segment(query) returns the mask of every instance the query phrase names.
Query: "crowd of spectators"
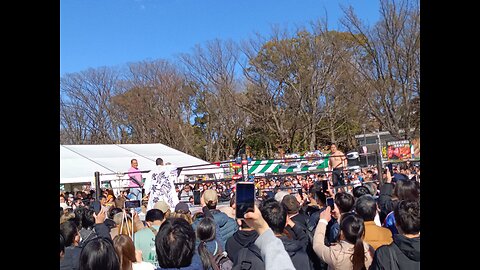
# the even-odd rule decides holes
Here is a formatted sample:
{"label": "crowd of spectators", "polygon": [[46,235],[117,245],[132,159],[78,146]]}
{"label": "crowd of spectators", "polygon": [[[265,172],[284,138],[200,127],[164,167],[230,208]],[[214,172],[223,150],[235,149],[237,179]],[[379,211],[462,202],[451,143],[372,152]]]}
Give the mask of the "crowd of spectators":
{"label": "crowd of spectators", "polygon": [[[178,185],[176,189],[180,202],[172,209],[163,201],[156,202],[153,209],[147,209],[144,203],[141,214],[124,208],[124,202],[132,199],[127,189],[116,196],[111,189],[102,190],[97,203],[94,191],[60,192],[60,269],[220,269],[217,258],[224,257],[234,269],[420,269],[420,167],[408,164],[383,168],[380,182],[378,170],[374,167],[345,172],[345,186],[334,187],[329,174],[323,173],[257,177],[253,179],[255,186],[256,198],[255,211],[247,213],[244,219],[235,219],[235,181],[197,183]],[[200,191],[201,201],[199,207],[194,207],[194,191]],[[334,205],[328,206],[326,201],[329,197],[334,199]]]}

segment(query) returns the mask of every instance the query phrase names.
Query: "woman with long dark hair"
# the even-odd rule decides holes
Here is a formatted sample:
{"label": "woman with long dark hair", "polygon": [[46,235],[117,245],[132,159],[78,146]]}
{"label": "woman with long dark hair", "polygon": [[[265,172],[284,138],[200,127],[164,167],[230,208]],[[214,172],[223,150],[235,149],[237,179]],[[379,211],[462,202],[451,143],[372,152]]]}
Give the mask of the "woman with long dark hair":
{"label": "woman with long dark hair", "polygon": [[339,241],[328,247],[324,244],[326,227],[331,217],[330,207],[326,207],[328,208],[320,214],[320,219],[315,232],[313,243],[313,249],[319,258],[328,264],[328,269],[342,269],[365,270],[371,265],[374,252],[373,248],[365,242],[363,240],[365,232],[364,221],[359,215],[351,213],[346,213],[342,215],[340,225],[340,232]]}
{"label": "woman with long dark hair", "polygon": [[217,269],[215,265],[212,265],[212,262],[215,255],[223,253],[222,244],[216,239],[217,227],[214,219],[210,217],[206,217],[200,221],[196,229],[196,234],[197,238],[200,242],[197,249],[199,255],[202,262],[203,269],[206,270]]}

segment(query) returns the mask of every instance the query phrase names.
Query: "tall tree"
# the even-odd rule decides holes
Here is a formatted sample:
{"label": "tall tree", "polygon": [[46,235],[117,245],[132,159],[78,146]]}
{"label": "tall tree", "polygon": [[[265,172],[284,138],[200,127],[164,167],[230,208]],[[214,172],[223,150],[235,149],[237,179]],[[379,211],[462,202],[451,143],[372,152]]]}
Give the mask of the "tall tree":
{"label": "tall tree", "polygon": [[122,85],[123,91],[115,97],[113,104],[123,131],[127,134],[128,141],[135,143],[162,143],[185,152],[198,155],[198,150],[194,147],[196,139],[193,127],[190,122],[192,114],[191,102],[193,98],[193,92],[186,83],[183,75],[176,66],[164,60],[155,60],[128,64],[129,70]]}
{"label": "tall tree", "polygon": [[115,90],[118,79],[118,73],[112,69],[104,67],[97,69],[90,69],[78,73],[68,74],[61,78],[60,83],[60,114],[61,144],[89,144],[114,143],[118,138],[119,134],[116,133],[116,125],[112,119],[112,113],[110,105],[112,96]]}
{"label": "tall tree", "polygon": [[419,135],[420,113],[419,109],[420,83],[420,13],[418,0],[380,0],[380,20],[374,27],[370,28],[364,25],[356,15],[351,7],[344,9],[345,17],[340,21],[357,41],[356,56],[352,64],[361,80],[353,81],[362,98],[359,105],[364,105],[369,114],[375,118],[380,128],[389,131],[395,138],[412,138]]}
{"label": "tall tree", "polygon": [[197,115],[197,123],[201,129],[205,138],[206,160],[222,160],[227,159],[230,155],[238,153],[240,149],[244,147],[245,141],[245,130],[248,125],[248,120],[245,113],[239,108],[233,105],[235,100],[242,98],[238,93],[240,84],[236,78],[237,72],[237,67],[236,60],[238,56],[238,52],[234,43],[230,41],[225,42],[218,40],[208,41],[205,46],[196,46],[191,54],[181,54],[180,59],[186,70],[187,77],[196,95],[196,107],[194,108]]}

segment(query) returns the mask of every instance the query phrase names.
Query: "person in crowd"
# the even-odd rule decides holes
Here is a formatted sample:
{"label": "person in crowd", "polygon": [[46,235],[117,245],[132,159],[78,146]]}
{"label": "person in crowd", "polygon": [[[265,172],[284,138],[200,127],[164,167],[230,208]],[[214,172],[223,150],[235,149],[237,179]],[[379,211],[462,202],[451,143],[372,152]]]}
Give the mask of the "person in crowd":
{"label": "person in crowd", "polygon": [[393,242],[389,245],[385,245],[381,246],[376,250],[370,270],[385,269],[390,269],[411,270],[420,269],[420,204],[418,200],[409,201],[407,200],[401,200],[396,206],[394,212],[396,223],[399,233],[393,236]]}
{"label": "person in crowd", "polygon": [[345,185],[343,171],[347,166],[347,160],[344,153],[342,151],[338,150],[336,144],[332,143],[330,147],[330,154],[328,164],[328,170],[331,171],[333,185],[334,187],[341,186]]}
{"label": "person in crowd", "polygon": [[[277,237],[281,240],[296,269],[311,269],[310,261],[306,251],[307,240],[305,235],[305,241],[298,240],[285,232],[285,228],[287,223],[287,211],[284,206],[284,205],[273,199],[268,199],[261,203],[260,209],[262,216]],[[297,227],[292,221],[293,227]],[[301,228],[299,232],[303,232]]]}
{"label": "person in crowd", "polygon": [[[313,249],[313,239],[317,224],[320,217],[320,213],[326,209],[326,197],[321,185],[318,181],[317,181],[311,189],[309,196],[310,203],[306,210],[306,213],[310,213],[307,225],[307,229],[308,243],[306,251],[312,263],[312,269],[318,270],[328,268],[325,262],[321,261],[319,257],[315,253]],[[329,228],[327,228],[327,233],[329,232]]]}
{"label": "person in crowd", "polygon": [[327,228],[327,239],[328,243],[338,242],[337,241],[340,234],[340,226],[341,218],[343,213],[347,213],[352,211],[354,207],[355,199],[352,194],[342,192],[335,194],[334,204],[334,208],[332,212],[332,218],[328,227]]}
{"label": "person in crowd", "polygon": [[142,250],[136,250],[132,240],[129,236],[123,235],[117,235],[113,240],[113,245],[118,256],[120,265],[120,270],[155,270],[155,266],[149,262],[142,261]]}
{"label": "person in crowd", "polygon": [[[403,200],[420,200],[420,190],[419,183],[409,180],[397,181],[394,185],[392,182],[392,177],[387,166],[387,176],[384,184],[380,188],[380,195],[378,199],[378,205],[380,209],[380,221],[383,226],[389,228],[392,232],[394,234],[398,233],[396,228],[394,224],[395,223],[394,219],[393,210],[398,202],[398,201]],[[391,213],[389,218],[387,221],[387,215]]]}
{"label": "person in crowd", "polygon": [[117,225],[115,221],[114,222],[114,217],[117,213],[121,213],[122,211],[122,209],[121,208],[113,207],[111,208],[109,208],[107,212],[108,213],[104,223],[110,230],[114,229]]}
{"label": "person in crowd", "polygon": [[370,194],[370,192],[368,188],[362,185],[360,186],[354,187],[352,191],[352,194],[356,199],[366,194]]}
{"label": "person in crowd", "polygon": [[366,194],[356,199],[354,210],[356,214],[363,218],[364,222],[365,230],[365,234],[364,241],[371,245],[375,249],[383,245],[390,244],[393,240],[391,231],[388,229],[377,225],[374,221],[375,217],[377,214],[377,205],[375,199],[370,194]]}
{"label": "person in crowd", "polygon": [[301,206],[297,199],[294,195],[289,194],[289,195],[284,196],[283,200],[282,198],[282,203],[285,207],[286,208],[288,217],[295,223],[295,225],[300,227],[304,232],[306,234],[308,220],[308,216],[304,214],[299,212],[301,208]]}
{"label": "person in crowd", "polygon": [[[310,230],[316,228],[319,219],[319,215],[321,211],[323,211],[326,207],[326,196],[320,185],[317,181],[309,192],[308,198],[310,202],[305,209],[305,213],[309,216],[309,220],[307,224],[307,229]],[[313,237],[313,232],[312,235]]]}
{"label": "person in crowd", "polygon": [[275,193],[274,198],[275,200],[279,202],[283,202],[282,201],[284,197],[285,196],[290,194],[286,191],[282,190],[279,190]]}
{"label": "person in crowd", "polygon": [[81,250],[79,258],[79,270],[96,270],[100,269],[105,270],[120,270],[120,264],[118,256],[113,246],[112,240],[109,238],[98,237],[91,240],[86,243],[85,247]]}
{"label": "person in crowd", "polygon": [[253,244],[260,249],[262,258],[265,263],[265,270],[291,270],[296,269],[294,266],[292,261],[284,246],[283,241],[276,237],[273,231],[263,217],[259,208],[255,204],[254,208],[254,212],[247,212],[244,217],[244,219],[248,226],[255,229],[255,230],[259,235]]}
{"label": "person in crowd", "polygon": [[[368,183],[363,183],[363,186],[367,188],[369,191],[370,195],[374,196],[376,199],[378,196],[378,189],[377,191],[378,185],[374,182],[366,182]],[[383,178],[386,179],[386,178],[387,177]]]}
{"label": "person in crowd", "polygon": [[[229,217],[224,213],[216,209],[218,201],[218,196],[216,190],[205,190],[201,198],[202,201],[202,205],[205,205],[213,216],[214,219],[220,230],[219,234],[222,244],[222,248],[225,249],[225,244],[227,239],[231,237],[238,229],[238,226],[235,220]],[[193,222],[192,226],[195,230],[202,218],[198,218]]]}
{"label": "person in crowd", "polygon": [[60,218],[60,224],[66,221],[71,220],[75,220],[75,215],[72,208],[68,208],[67,211],[62,211],[63,213]]}
{"label": "person in crowd", "polygon": [[178,192],[179,201],[182,202],[189,202],[189,198],[193,196],[193,193],[191,185],[187,184]]}
{"label": "person in crowd", "polygon": [[327,225],[331,218],[332,219],[330,205],[320,215],[320,219],[315,232],[314,238],[313,249],[320,259],[328,264],[329,269],[351,269],[355,270],[368,269],[372,262],[374,252],[373,248],[363,241],[364,231],[364,222],[361,217],[353,213],[345,213],[340,220],[340,240],[330,246],[325,246],[325,234]]}
{"label": "person in crowd", "polygon": [[240,229],[233,234],[229,239],[227,239],[225,250],[228,256],[233,263],[234,267],[238,265],[242,269],[247,268],[251,265],[250,269],[256,269],[261,270],[265,269],[265,265],[262,258],[261,253],[259,249],[254,243],[258,237],[258,233],[252,228],[248,226],[244,219],[237,219],[237,223],[240,223]]}
{"label": "person in crowd", "polygon": [[155,238],[155,243],[157,258],[160,266],[157,270],[174,268],[188,270],[197,270],[202,269],[202,264],[198,256],[194,256],[195,252],[195,232],[191,225],[184,219],[172,217],[168,219],[161,225],[157,235]]}
{"label": "person in crowd", "polygon": [[142,260],[151,263],[158,268],[158,260],[156,256],[155,242],[155,238],[161,225],[165,220],[163,212],[157,209],[151,209],[147,211],[145,219],[146,221],[146,227],[141,230],[137,231],[134,235],[134,242],[135,248],[142,251]]}
{"label": "person in crowd", "polygon": [[[60,269],[63,270],[79,269],[79,258],[80,254],[86,243],[90,241],[81,241],[77,223],[72,220],[60,224],[60,233],[65,240],[65,252],[64,257],[60,261]],[[102,209],[97,216],[94,212],[95,223],[93,227],[98,237],[107,238],[111,240],[108,227],[104,223],[106,216],[106,212]],[[89,239],[91,240],[97,238],[97,237]]]}
{"label": "person in crowd", "polygon": [[108,196],[107,194],[106,199],[104,206],[108,208],[106,209],[109,209],[113,207],[115,207],[115,202],[116,198],[112,189],[107,189]]}
{"label": "person in crowd", "polygon": [[60,234],[64,240],[65,247],[63,256],[60,260],[60,269],[64,270],[78,268],[78,260],[81,249],[79,246],[80,238],[78,231],[77,225],[72,221],[67,221],[60,224]]}
{"label": "person in crowd", "polygon": [[[128,171],[128,176],[130,181],[129,184],[130,191],[129,195],[131,196],[129,200],[139,200],[141,201],[143,197],[142,191],[143,181],[142,173],[141,172],[138,168],[138,163],[137,159],[131,159],[131,166]],[[139,207],[134,210],[138,213],[142,210],[141,209],[140,207]]]}
{"label": "person in crowd", "polygon": [[199,243],[197,248],[198,254],[200,257],[202,264],[204,270],[210,270],[215,269],[213,265],[214,261],[211,259],[218,254],[222,254],[223,250],[222,246],[217,237],[216,232],[217,227],[215,221],[212,217],[207,217],[201,220],[196,228],[196,236]]}
{"label": "person in crowd", "polygon": [[219,210],[226,214],[229,217],[233,219],[236,219],[235,214],[235,209],[236,205],[235,204],[236,199],[236,195],[234,192],[231,197],[229,202],[229,206],[226,206],[219,208]]}
{"label": "person in crowd", "polygon": [[175,210],[172,215],[174,217],[184,218],[186,220],[191,224],[193,223],[192,215],[188,205],[187,204],[183,202],[179,202],[175,207]]}
{"label": "person in crowd", "polygon": [[[370,185],[366,185],[369,184],[374,184],[372,183],[366,183],[361,186],[358,186],[353,189],[352,193],[356,201],[359,197],[360,197],[364,195],[371,195],[375,200],[376,202],[375,196],[374,198],[375,194],[370,188]],[[380,217],[378,211],[376,211],[376,216],[375,214],[374,222],[377,226],[381,226]]]}
{"label": "person in crowd", "polygon": [[396,183],[396,182],[400,181],[409,180],[409,179],[406,173],[406,169],[404,165],[401,165],[399,170],[398,167],[396,167],[393,169],[392,182]]}
{"label": "person in crowd", "polygon": [[114,202],[116,208],[120,208],[123,209],[124,207],[125,202],[127,199],[127,192],[126,190],[122,190],[121,192],[120,190],[119,196],[117,196]]}
{"label": "person in crowd", "polygon": [[[77,224],[78,224],[80,237],[80,245],[84,242],[94,238],[97,237],[97,232],[93,229],[95,224],[95,213],[93,209],[88,208],[84,207],[81,207],[76,209],[75,214],[75,220],[79,220]],[[105,212],[105,209],[102,209],[103,212]]]}
{"label": "person in crowd", "polygon": [[154,204],[153,208],[162,211],[166,219],[168,219],[171,215],[172,213],[170,207],[165,201],[161,200],[159,200]]}
{"label": "person in crowd", "polygon": [[138,231],[144,228],[143,222],[141,222],[137,213],[133,210],[133,218],[132,213],[128,212],[124,209],[122,211],[114,215],[113,219],[116,225],[117,226],[110,230],[110,234],[112,239],[117,235],[122,234],[126,235],[131,236]]}

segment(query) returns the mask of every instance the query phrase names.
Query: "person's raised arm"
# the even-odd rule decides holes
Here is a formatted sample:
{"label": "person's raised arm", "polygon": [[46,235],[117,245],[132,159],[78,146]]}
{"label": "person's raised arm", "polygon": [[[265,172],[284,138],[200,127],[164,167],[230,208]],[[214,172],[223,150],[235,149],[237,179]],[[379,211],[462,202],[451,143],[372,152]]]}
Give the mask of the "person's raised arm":
{"label": "person's raised arm", "polygon": [[313,249],[316,254],[320,259],[328,264],[333,264],[333,259],[331,255],[330,248],[325,245],[325,239],[326,227],[328,223],[331,219],[331,209],[328,205],[325,210],[320,213],[320,217],[314,234],[313,243]]}
{"label": "person's raised arm", "polygon": [[106,226],[104,222],[106,218],[106,212],[104,208],[101,208],[98,214],[93,213],[94,219],[95,217],[95,222],[94,226],[96,234],[100,237],[110,239],[111,241],[110,229]]}
{"label": "person's raised arm", "polygon": [[269,227],[267,223],[263,218],[260,211],[256,205],[254,208],[254,212],[247,212],[245,215],[245,221],[249,226],[253,228],[258,232],[259,236],[256,240],[255,244],[261,251],[261,255],[265,264],[265,269],[268,270],[287,270],[295,269],[290,257],[286,251],[282,241],[274,235],[273,231]]}

